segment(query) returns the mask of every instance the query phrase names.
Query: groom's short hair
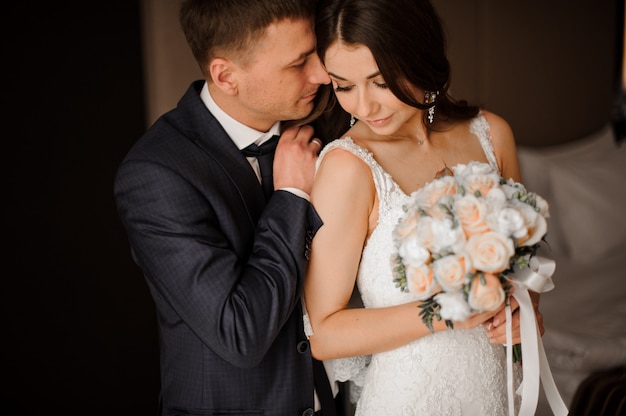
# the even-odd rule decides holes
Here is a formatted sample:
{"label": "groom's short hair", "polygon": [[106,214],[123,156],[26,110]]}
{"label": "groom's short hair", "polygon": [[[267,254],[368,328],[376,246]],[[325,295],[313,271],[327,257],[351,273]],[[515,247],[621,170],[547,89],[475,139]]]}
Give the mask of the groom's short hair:
{"label": "groom's short hair", "polygon": [[314,19],[316,4],[316,0],[184,0],[181,4],[179,15],[180,24],[193,54],[203,73],[209,62],[217,56],[226,56],[236,59],[244,59],[249,56],[257,41],[262,38],[266,28],[273,23],[287,19],[293,20],[308,19]]}

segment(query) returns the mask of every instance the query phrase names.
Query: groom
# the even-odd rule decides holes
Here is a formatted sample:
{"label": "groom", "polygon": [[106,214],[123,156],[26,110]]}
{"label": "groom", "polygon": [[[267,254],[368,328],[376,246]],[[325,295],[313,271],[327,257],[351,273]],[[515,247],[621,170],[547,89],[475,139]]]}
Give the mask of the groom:
{"label": "groom", "polygon": [[[155,303],[161,338],[161,415],[262,414],[268,416],[334,414],[334,403],[324,404],[324,385],[314,385],[313,359],[303,329],[300,299],[311,240],[322,222],[308,200],[313,181],[314,167],[321,144],[310,126],[296,127],[283,131],[275,153],[273,179],[275,191],[265,196],[260,180],[273,174],[263,164],[263,145],[281,132],[281,120],[300,119],[311,113],[318,87],[330,81],[316,54],[313,21],[316,0],[188,0],[181,3],[180,20],[188,42],[205,78],[192,84],[176,107],[155,122],[133,147],[120,166],[115,179],[115,196],[119,214],[130,240],[133,258],[142,270]],[[250,153],[246,150],[251,145],[261,146]]]}

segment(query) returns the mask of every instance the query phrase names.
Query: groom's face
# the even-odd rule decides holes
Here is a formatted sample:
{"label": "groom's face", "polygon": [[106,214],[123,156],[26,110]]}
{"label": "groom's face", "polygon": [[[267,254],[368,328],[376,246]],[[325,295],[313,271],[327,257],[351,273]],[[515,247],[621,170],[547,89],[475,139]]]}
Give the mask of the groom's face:
{"label": "groom's face", "polygon": [[264,35],[258,42],[251,56],[244,65],[240,66],[237,77],[239,98],[243,113],[240,120],[251,127],[264,131],[277,121],[303,118],[311,112],[314,105],[313,101],[320,85],[329,83],[330,80],[315,50],[316,45],[313,20],[284,20],[271,24],[266,30]]}

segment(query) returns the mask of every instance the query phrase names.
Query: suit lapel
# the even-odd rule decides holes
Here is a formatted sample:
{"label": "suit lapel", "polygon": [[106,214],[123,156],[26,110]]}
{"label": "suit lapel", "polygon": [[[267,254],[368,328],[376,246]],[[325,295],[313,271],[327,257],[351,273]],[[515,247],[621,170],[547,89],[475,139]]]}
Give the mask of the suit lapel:
{"label": "suit lapel", "polygon": [[178,105],[181,110],[188,112],[189,120],[193,120],[191,128],[196,134],[185,133],[186,137],[193,137],[194,142],[211,158],[213,162],[225,171],[239,193],[241,199],[249,213],[250,219],[254,227],[266,203],[263,192],[256,175],[246,158],[236,146],[221,126],[201,101],[198,90],[203,86],[202,81],[193,84]]}

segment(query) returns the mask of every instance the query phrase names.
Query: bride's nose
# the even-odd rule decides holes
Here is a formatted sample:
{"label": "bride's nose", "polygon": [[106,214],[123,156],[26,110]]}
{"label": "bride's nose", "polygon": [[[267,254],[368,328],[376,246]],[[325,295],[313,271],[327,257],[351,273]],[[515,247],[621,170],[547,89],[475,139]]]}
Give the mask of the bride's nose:
{"label": "bride's nose", "polygon": [[367,120],[370,116],[375,113],[377,106],[376,102],[375,102],[367,91],[360,91],[357,95],[357,99],[355,115],[357,118]]}

